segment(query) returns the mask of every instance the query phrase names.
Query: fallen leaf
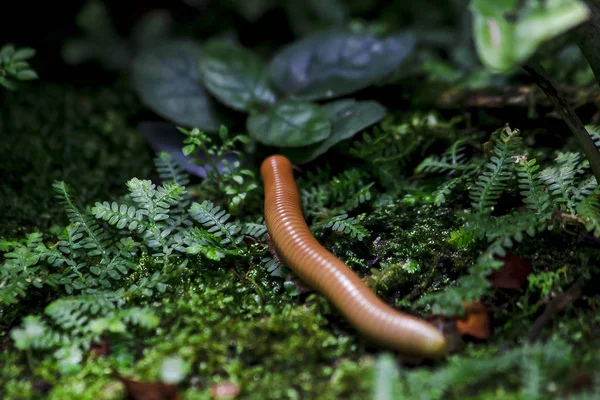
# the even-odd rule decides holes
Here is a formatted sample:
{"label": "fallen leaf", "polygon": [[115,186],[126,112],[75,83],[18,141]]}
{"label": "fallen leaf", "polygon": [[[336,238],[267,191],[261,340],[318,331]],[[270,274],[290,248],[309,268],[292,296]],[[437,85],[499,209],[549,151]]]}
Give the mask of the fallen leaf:
{"label": "fallen leaf", "polygon": [[532,271],[532,266],[521,257],[511,252],[507,252],[504,257],[496,256],[494,257],[498,260],[503,261],[503,265],[499,269],[494,271],[490,274],[489,279],[493,286],[504,289],[518,289],[524,286],[527,281],[527,277]]}
{"label": "fallen leaf", "polygon": [[488,340],[491,336],[491,323],[487,308],[481,302],[475,301],[469,304],[462,302],[465,309],[465,317],[462,319],[457,319],[456,324],[458,331],[464,336],[470,336],[482,340]]}
{"label": "fallen leaf", "polygon": [[158,382],[139,382],[119,377],[125,388],[127,395],[127,399],[132,400],[178,400],[179,398],[175,385]]}
{"label": "fallen leaf", "polygon": [[214,399],[232,399],[236,397],[239,393],[239,387],[237,384],[230,382],[225,382],[223,383],[216,384],[211,387],[211,393]]}

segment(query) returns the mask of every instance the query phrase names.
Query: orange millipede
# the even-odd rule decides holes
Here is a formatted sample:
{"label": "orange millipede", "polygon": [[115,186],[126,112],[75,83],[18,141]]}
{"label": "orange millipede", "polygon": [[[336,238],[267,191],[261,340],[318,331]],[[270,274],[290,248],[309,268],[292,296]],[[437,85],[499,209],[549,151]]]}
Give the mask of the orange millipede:
{"label": "orange millipede", "polygon": [[278,254],[300,279],[326,297],[349,322],[356,330],[379,345],[396,350],[405,355],[429,358],[438,358],[447,353],[446,337],[431,324],[423,320],[396,310],[385,303],[373,293],[347,265],[319,244],[313,236],[306,223],[301,210],[300,195],[294,179],[292,163],[285,157],[278,154],[267,158],[260,167],[265,190],[265,221],[270,236],[275,245]]}

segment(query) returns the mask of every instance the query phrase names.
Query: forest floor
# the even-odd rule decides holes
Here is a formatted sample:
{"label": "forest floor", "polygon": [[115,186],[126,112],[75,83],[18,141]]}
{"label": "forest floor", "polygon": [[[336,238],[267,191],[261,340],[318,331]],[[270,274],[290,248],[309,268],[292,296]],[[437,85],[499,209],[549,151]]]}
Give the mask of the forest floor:
{"label": "forest floor", "polygon": [[[52,184],[62,180],[70,186],[69,199],[84,213],[97,202],[130,201],[125,183],[134,177],[161,182],[152,160],[155,156],[136,128],[142,110],[132,94],[122,87],[88,90],[43,85],[5,95],[0,112],[0,207],[0,251],[29,274],[13,292],[0,292],[0,389],[5,399],[119,399],[123,398],[190,399],[224,398],[228,390],[240,399],[388,399],[505,399],[600,398],[600,292],[592,280],[598,276],[599,230],[584,209],[598,193],[589,168],[563,126],[542,111],[532,116],[530,106],[462,112],[456,110],[398,111],[355,144],[344,144],[331,155],[298,173],[305,213],[321,242],[354,269],[388,304],[442,325],[454,352],[438,361],[413,360],[377,347],[359,336],[321,296],[307,289],[285,267],[274,265],[264,236],[248,234],[236,245],[213,242],[199,224],[195,232],[210,244],[187,256],[164,258],[143,247],[135,229],[116,230],[100,219],[98,225],[127,255],[125,266],[105,278],[94,266],[113,271],[88,252],[74,269],[51,258],[51,251],[71,243],[71,260],[75,259],[78,229],[91,220],[74,223],[72,209]],[[241,228],[261,223],[262,193],[260,187],[246,199],[246,207],[228,220]],[[195,176],[187,186],[191,202],[218,201]],[[538,176],[515,157],[526,155],[547,171]],[[342,219],[341,233],[325,223],[344,213],[356,219]],[[248,168],[258,176],[259,155],[249,157]],[[74,270],[85,275],[85,285],[78,286]],[[326,159],[343,160],[328,169]]]}

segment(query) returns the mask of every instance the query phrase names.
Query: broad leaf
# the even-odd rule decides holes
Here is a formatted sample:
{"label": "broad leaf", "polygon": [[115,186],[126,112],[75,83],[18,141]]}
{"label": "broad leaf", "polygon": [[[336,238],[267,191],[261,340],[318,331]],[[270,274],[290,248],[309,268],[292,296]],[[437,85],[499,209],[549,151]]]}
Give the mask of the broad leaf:
{"label": "broad leaf", "polygon": [[521,2],[517,0],[490,1],[486,0],[472,0],[471,7],[473,15],[473,32],[477,50],[482,61],[489,68],[503,72],[523,64],[536,50],[543,42],[552,39],[584,21],[590,12],[581,0],[550,0],[542,2],[535,0],[528,0]]}
{"label": "broad leaf", "polygon": [[216,132],[220,125],[216,115],[214,105],[201,83],[198,65],[200,57],[200,46],[192,41],[172,41],[160,45],[144,52],[135,58],[133,66],[133,78],[135,86],[143,102],[155,112],[179,125],[194,127],[211,132]]}
{"label": "broad leaf", "polygon": [[379,121],[384,118],[386,113],[385,108],[378,103],[373,101],[368,101],[358,102],[353,99],[344,99],[328,103],[322,106],[323,110],[327,113],[331,126],[331,133],[329,137],[323,141],[306,147],[301,149],[289,149],[284,152],[295,164],[302,164],[312,160],[323,154],[333,146],[341,141],[349,138],[371,125]]}
{"label": "broad leaf", "polygon": [[224,41],[212,41],[204,47],[200,67],[204,84],[209,91],[222,102],[236,110],[245,111],[253,109],[260,109],[275,103],[275,94],[269,86],[266,67],[258,57],[250,51],[232,43]]}
{"label": "broad leaf", "polygon": [[266,145],[281,147],[299,147],[318,142],[328,137],[330,133],[330,124],[325,111],[315,104],[300,101],[288,100],[276,104],[273,108],[266,112],[252,114],[247,121],[247,128],[251,137]]}
{"label": "broad leaf", "polygon": [[337,29],[318,33],[307,37],[288,46],[275,56],[270,65],[270,74],[276,87],[287,94],[304,99],[321,99],[335,97],[354,92],[367,86],[387,75],[397,68],[414,47],[415,40],[413,35],[409,33],[398,34],[384,39],[379,39],[367,33],[354,33]]}

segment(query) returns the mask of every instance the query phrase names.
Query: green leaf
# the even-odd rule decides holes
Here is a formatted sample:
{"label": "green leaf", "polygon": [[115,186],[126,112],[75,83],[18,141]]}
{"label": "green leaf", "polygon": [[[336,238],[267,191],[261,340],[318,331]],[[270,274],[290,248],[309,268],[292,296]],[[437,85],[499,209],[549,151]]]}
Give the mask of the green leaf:
{"label": "green leaf", "polygon": [[345,99],[328,103],[322,106],[323,110],[327,113],[331,126],[331,132],[328,138],[321,142],[306,147],[301,149],[289,149],[283,152],[296,164],[302,164],[311,161],[324,153],[336,144],[351,137],[362,130],[384,118],[386,113],[385,108],[378,103],[373,101],[358,102],[353,99]]}
{"label": "green leaf", "polygon": [[203,54],[200,65],[203,81],[209,91],[222,102],[236,110],[246,111],[272,105],[276,99],[275,94],[269,86],[266,68],[262,61],[252,52],[232,43],[224,41],[211,41],[203,49]]}
{"label": "green leaf", "polygon": [[190,41],[179,40],[167,42],[143,52],[135,58],[133,65],[133,79],[136,89],[144,103],[158,114],[180,125],[197,128],[210,132],[216,132],[220,125],[213,102],[202,85],[198,65],[201,53],[199,45]]}
{"label": "green leaf", "polygon": [[471,5],[473,16],[473,32],[477,50],[482,61],[489,68],[500,71],[507,71],[525,62],[536,50],[542,43],[559,35],[576,26],[587,19],[589,10],[581,0],[561,0],[545,1],[529,0],[522,2],[515,0],[492,1],[484,0],[472,0]]}
{"label": "green leaf", "polygon": [[32,48],[23,48],[18,50],[14,53],[12,57],[13,61],[21,61],[26,60],[32,57],[36,54],[36,50]]}
{"label": "green leaf", "polygon": [[184,146],[182,149],[183,154],[186,156],[188,156],[194,152],[196,148],[196,145],[192,144],[191,144]]}
{"label": "green leaf", "polygon": [[29,70],[25,70],[17,72],[16,77],[17,79],[22,80],[33,80],[38,79],[38,76],[36,72],[32,70],[28,69]]}
{"label": "green leaf", "polygon": [[334,29],[308,36],[284,48],[271,62],[270,72],[274,85],[285,93],[299,98],[311,100],[336,97],[362,89],[389,74],[398,67],[414,47],[415,39],[411,33],[401,33],[381,40],[367,33],[355,33],[343,30]]}
{"label": "green leaf", "polygon": [[266,145],[284,147],[298,147],[318,142],[329,136],[331,127],[325,111],[317,105],[305,102],[289,100],[277,103],[272,109],[264,113],[256,113],[251,115],[247,122],[247,128],[251,137]]}

